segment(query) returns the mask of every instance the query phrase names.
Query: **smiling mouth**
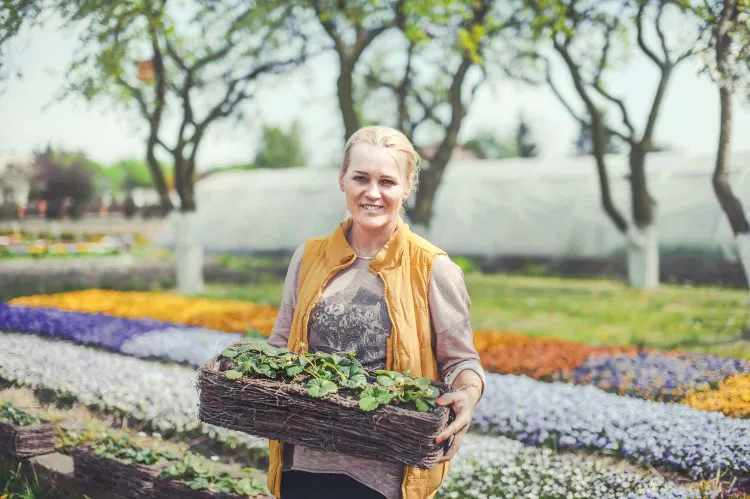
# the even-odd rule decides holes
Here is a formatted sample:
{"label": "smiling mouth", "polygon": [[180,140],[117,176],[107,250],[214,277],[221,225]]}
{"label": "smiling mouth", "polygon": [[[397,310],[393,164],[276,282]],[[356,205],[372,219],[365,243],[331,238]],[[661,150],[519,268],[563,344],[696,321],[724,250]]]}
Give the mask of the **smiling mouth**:
{"label": "smiling mouth", "polygon": [[376,212],[381,211],[383,207],[382,206],[374,205],[360,205],[363,210],[369,212]]}

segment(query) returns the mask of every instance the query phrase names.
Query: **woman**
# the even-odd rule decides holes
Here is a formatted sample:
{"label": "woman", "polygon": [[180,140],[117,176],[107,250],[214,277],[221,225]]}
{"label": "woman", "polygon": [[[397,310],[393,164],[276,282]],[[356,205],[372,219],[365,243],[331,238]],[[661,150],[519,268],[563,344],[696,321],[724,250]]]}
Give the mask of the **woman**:
{"label": "woman", "polygon": [[437,443],[453,438],[442,462],[430,470],[345,455],[271,441],[268,489],[282,499],[333,499],[342,498],[431,499],[446,476],[450,460],[458,450],[484,388],[484,373],[474,346],[469,319],[470,302],[461,270],[443,251],[411,232],[400,216],[407,196],[414,190],[418,175],[419,157],[411,143],[400,131],[379,126],[359,129],[346,143],[339,181],[351,217],[327,237],[310,239],[294,252],[284,285],[282,303],[269,343],[296,351],[354,352],[366,368],[395,370],[446,382],[457,390],[438,399],[438,405],[452,405],[458,417],[437,438]]}

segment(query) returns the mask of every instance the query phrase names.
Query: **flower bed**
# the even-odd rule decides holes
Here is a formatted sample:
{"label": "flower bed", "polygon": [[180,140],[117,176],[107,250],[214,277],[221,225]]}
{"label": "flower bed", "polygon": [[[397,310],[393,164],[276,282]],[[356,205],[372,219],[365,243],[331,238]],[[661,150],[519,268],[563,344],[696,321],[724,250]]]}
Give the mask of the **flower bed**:
{"label": "flower bed", "polygon": [[261,343],[248,343],[235,346],[212,359],[202,368],[199,380],[201,421],[253,435],[350,455],[400,463],[423,468],[433,468],[443,456],[445,446],[435,443],[436,436],[449,424],[450,408],[436,405],[436,398],[450,387],[424,378],[413,378],[389,371],[367,372],[355,358],[321,353],[299,355]]}
{"label": "flower bed", "polygon": [[717,412],[704,412],[679,404],[666,404],[623,397],[607,393],[591,386],[576,386],[557,383],[543,383],[524,377],[490,374],[487,378],[486,392],[475,413],[473,425],[478,431],[506,436],[530,445],[544,445],[609,453],[640,463],[668,466],[695,479],[711,477],[720,472],[746,479],[750,473],[750,421],[729,418]]}
{"label": "flower bed", "polygon": [[49,336],[70,340],[83,344],[99,346],[116,351],[120,349],[124,342],[152,330],[169,328],[173,324],[151,320],[139,320],[125,319],[103,314],[93,314],[67,311],[48,308],[40,308],[0,304],[0,330],[12,330]]}
{"label": "flower bed", "polygon": [[559,379],[576,384],[594,385],[606,391],[641,398],[666,401],[679,400],[691,391],[707,389],[734,375],[750,375],[750,361],[732,358],[724,358],[692,353],[678,354],[670,354],[658,352],[643,352],[636,355],[617,355],[588,358],[584,363],[568,372],[557,374]]}
{"label": "flower bed", "polygon": [[489,331],[475,331],[474,342],[483,365],[488,371],[503,374],[525,375],[537,379],[546,379],[564,370],[575,369],[590,358],[612,353],[626,352],[636,354],[636,347],[604,346],[594,346],[581,343],[575,343],[555,338],[537,338],[516,333]]}
{"label": "flower bed", "polygon": [[750,375],[733,376],[720,383],[717,389],[712,391],[698,391],[691,393],[680,402],[700,410],[709,411],[719,411],[731,417],[742,418],[746,418],[750,417]]}
{"label": "flower bed", "polygon": [[566,499],[570,498],[591,499],[647,498],[672,499],[698,498],[700,494],[659,478],[650,478],[632,473],[608,470],[603,465],[572,455],[563,454],[557,455],[550,450],[527,447],[517,442],[501,437],[486,437],[468,434],[452,463],[451,471],[437,495],[438,499],[506,499],[527,498]]}
{"label": "flower bed", "polygon": [[173,326],[163,329],[155,330],[132,337],[124,342],[120,348],[119,352],[138,357],[154,357],[179,362],[183,362],[198,367],[203,366],[207,361],[230,345],[243,340],[243,335],[236,333],[229,333],[199,328]]}
{"label": "flower bed", "polygon": [[0,452],[17,457],[28,457],[46,454],[53,452],[55,448],[55,427],[53,423],[42,420],[18,409],[6,401],[0,405]]}
{"label": "flower bed", "polygon": [[199,431],[219,440],[231,440],[241,442],[250,447],[265,447],[264,441],[242,434],[200,424],[198,420],[198,396],[194,384],[197,374],[195,369],[177,365],[165,365],[98,350],[65,342],[51,341],[36,336],[0,332],[0,378],[57,394],[58,397],[72,398],[94,409],[118,413],[164,434]]}
{"label": "flower bed", "polygon": [[123,292],[92,289],[88,290],[50,295],[40,295],[17,298],[9,302],[14,305],[51,308],[90,313],[104,313],[118,317],[161,320],[179,324],[193,325],[216,330],[245,333],[250,328],[264,332],[267,336],[271,332],[278,310],[272,307],[243,301],[217,300],[182,296],[174,294],[147,292]]}

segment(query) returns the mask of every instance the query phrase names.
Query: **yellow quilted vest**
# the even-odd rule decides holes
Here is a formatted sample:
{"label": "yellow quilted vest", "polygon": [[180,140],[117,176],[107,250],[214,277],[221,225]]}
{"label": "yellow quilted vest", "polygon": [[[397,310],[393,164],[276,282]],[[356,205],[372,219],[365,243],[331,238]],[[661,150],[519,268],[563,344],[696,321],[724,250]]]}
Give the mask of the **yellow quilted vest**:
{"label": "yellow quilted vest", "polygon": [[[430,315],[428,304],[428,293],[432,263],[436,257],[444,252],[410,231],[408,225],[399,217],[397,230],[368,266],[384,283],[385,299],[392,324],[391,334],[387,342],[386,369],[402,372],[409,369],[411,375],[438,380],[439,374],[431,342]],[[308,346],[307,333],[310,314],[330,279],[338,272],[352,264],[356,257],[345,236],[352,223],[350,218],[327,237],[308,239],[301,262],[299,292],[288,344],[290,351],[306,353]],[[402,499],[432,499],[448,473],[449,463],[442,463],[429,470],[406,466],[402,486]],[[268,478],[268,489],[277,498],[281,498],[281,480],[283,464],[283,442],[270,440],[269,445],[270,460]]]}

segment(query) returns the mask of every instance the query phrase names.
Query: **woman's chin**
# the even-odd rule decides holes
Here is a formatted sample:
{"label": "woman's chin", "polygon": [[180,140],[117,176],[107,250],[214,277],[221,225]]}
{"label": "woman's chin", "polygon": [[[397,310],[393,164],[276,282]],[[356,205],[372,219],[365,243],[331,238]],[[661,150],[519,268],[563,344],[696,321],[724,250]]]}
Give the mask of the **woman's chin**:
{"label": "woman's chin", "polygon": [[359,212],[354,217],[354,221],[363,227],[363,228],[374,229],[382,228],[390,224],[393,220],[390,219],[387,214],[383,213]]}

